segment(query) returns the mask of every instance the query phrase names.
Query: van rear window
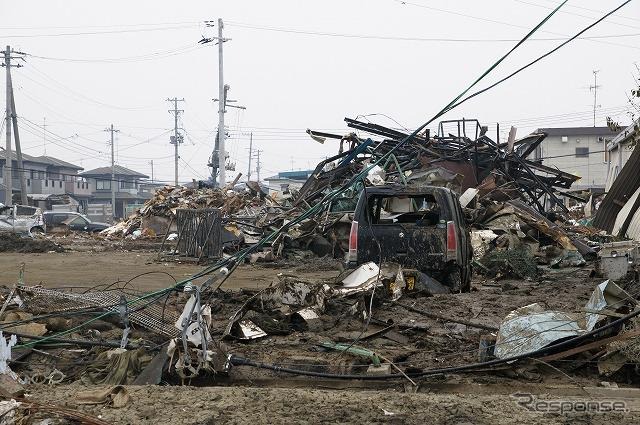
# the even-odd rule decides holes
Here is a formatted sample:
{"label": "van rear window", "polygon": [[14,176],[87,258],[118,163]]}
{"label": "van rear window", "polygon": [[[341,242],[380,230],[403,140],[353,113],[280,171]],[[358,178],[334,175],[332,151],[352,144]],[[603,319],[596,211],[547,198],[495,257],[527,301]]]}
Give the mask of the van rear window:
{"label": "van rear window", "polygon": [[376,195],[368,198],[368,202],[367,209],[371,224],[411,223],[423,226],[434,226],[440,222],[441,210],[439,205],[433,195],[405,196],[386,196]]}

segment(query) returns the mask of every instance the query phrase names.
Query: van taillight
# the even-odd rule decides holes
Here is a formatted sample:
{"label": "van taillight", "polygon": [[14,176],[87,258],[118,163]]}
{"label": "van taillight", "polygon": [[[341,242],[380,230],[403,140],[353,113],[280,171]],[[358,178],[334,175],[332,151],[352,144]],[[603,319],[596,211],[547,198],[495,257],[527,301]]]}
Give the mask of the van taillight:
{"label": "van taillight", "polygon": [[457,233],[455,223],[452,221],[447,221],[447,258],[450,259],[456,258],[458,240],[457,242]]}
{"label": "van taillight", "polygon": [[358,221],[353,221],[351,227],[349,238],[349,249],[347,261],[357,261],[358,239]]}

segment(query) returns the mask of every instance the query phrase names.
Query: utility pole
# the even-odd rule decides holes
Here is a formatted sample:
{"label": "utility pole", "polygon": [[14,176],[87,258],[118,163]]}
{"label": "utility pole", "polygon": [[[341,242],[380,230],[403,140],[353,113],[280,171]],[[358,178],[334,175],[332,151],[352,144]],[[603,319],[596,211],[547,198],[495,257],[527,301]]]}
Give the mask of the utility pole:
{"label": "utility pole", "polygon": [[[217,178],[219,188],[226,185],[225,164],[226,157],[225,142],[225,137],[224,116],[227,101],[226,96],[226,91],[230,87],[224,84],[223,67],[223,43],[231,40],[223,38],[223,21],[220,17],[217,21],[218,31],[218,37],[203,38],[198,42],[201,44],[206,44],[215,40],[218,47],[218,75],[219,79],[218,83],[219,93],[218,102],[219,100],[218,117],[218,130],[213,153],[212,153],[210,165],[212,169],[212,180],[215,182]],[[205,21],[205,26],[210,27],[215,26],[214,21]],[[219,172],[219,176],[215,175]]]}
{"label": "utility pole", "polygon": [[6,136],[5,159],[5,165],[3,181],[5,188],[5,198],[4,203],[7,207],[12,205],[12,176],[11,172],[12,164],[11,133],[11,90],[10,67],[11,67],[10,60],[11,59],[10,52],[10,46],[6,46],[5,55],[4,53],[5,60],[4,65],[6,68]]}
{"label": "utility pole", "polygon": [[223,74],[223,22],[220,17],[218,20],[218,31],[219,81],[219,109],[218,113],[219,117],[218,128],[218,141],[219,145],[218,154],[219,183],[219,187],[223,188],[226,184],[226,176],[225,161],[226,157],[225,144],[225,137],[224,116],[226,104],[226,97]]}
{"label": "utility pole", "polygon": [[152,159],[149,163],[151,167],[151,183],[154,183],[154,164]]}
{"label": "utility pole", "polygon": [[114,154],[115,150],[114,137],[114,133],[120,131],[113,128],[115,127],[111,123],[110,128],[104,130],[110,132],[110,136],[111,156],[111,180],[110,184],[111,192],[112,219],[115,221],[116,216],[116,212],[115,191],[117,183],[118,183],[115,178],[115,158]]}
{"label": "utility pole", "polygon": [[179,145],[183,142],[182,137],[178,132],[178,118],[180,113],[185,111],[178,109],[178,102],[184,102],[186,99],[179,99],[175,97],[173,99],[167,98],[166,100],[173,103],[173,110],[167,111],[174,114],[174,136],[171,137],[170,143],[174,145],[174,184],[177,188],[178,184],[178,169],[179,153],[178,149]]}
{"label": "utility pole", "polygon": [[27,192],[26,178],[21,147],[17,117],[15,104],[15,100],[11,78],[9,70],[7,70],[11,84],[11,112],[13,124],[13,128],[16,151],[16,155],[19,179],[21,192],[20,191],[21,199],[21,205],[28,205]]}
{"label": "utility pole", "polygon": [[595,70],[593,71],[594,79],[594,83],[591,87],[590,85],[590,90],[593,90],[594,95],[593,112],[593,127],[596,127],[596,108],[598,107],[597,102],[597,91],[599,87],[602,87],[597,84],[597,75],[599,71],[600,70]]}
{"label": "utility pole", "polygon": [[252,142],[253,134],[251,131],[250,136],[250,140],[249,153],[248,164],[247,181],[250,181],[251,177],[251,171],[252,151]]}
{"label": "utility pole", "polygon": [[13,97],[13,91],[10,71],[12,67],[22,67],[21,63],[11,64],[11,59],[15,59],[24,60],[22,52],[14,51],[7,45],[4,54],[4,61],[1,65],[6,68],[6,135],[5,158],[5,166],[3,180],[5,188],[5,195],[4,204],[8,206],[12,205],[12,190],[13,186],[12,177],[12,164],[13,158],[12,151],[11,138],[12,120],[14,130],[16,134],[16,156],[20,179],[21,187],[21,202],[26,205],[26,184],[22,160],[22,153],[20,148],[17,121],[15,121],[15,103]]}
{"label": "utility pole", "polygon": [[257,164],[256,167],[257,181],[259,184],[260,180],[260,174],[261,166],[260,155],[263,150],[256,150],[256,162]]}

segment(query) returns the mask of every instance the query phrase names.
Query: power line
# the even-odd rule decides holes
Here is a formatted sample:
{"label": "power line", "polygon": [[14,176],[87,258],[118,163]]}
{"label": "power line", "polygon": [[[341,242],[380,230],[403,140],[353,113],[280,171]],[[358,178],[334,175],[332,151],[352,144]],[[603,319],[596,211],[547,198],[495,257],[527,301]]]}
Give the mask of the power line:
{"label": "power line", "polygon": [[182,25],[151,28],[124,29],[116,30],[93,31],[58,33],[23,34],[5,34],[1,36],[4,38],[25,38],[48,37],[82,36],[95,35],[108,35],[128,33],[155,32],[160,31],[179,30],[197,27],[193,24],[188,25]]}
{"label": "power line", "polygon": [[[334,32],[316,31],[309,30],[261,25],[256,25],[240,22],[228,21],[229,26],[248,29],[304,35],[343,38],[364,39],[398,41],[421,42],[473,43],[515,42],[519,39],[501,38],[487,38],[483,39],[475,38],[456,38],[434,37],[393,36],[385,36],[370,34],[361,34]],[[579,39],[592,40],[640,36],[640,33],[631,33],[629,34],[616,34],[582,37]],[[530,41],[562,41],[568,38],[568,37],[531,38]],[[489,22],[501,22],[491,20]],[[624,46],[626,47],[634,47],[636,46]]]}
{"label": "power line", "polygon": [[[515,0],[516,2],[536,7],[547,9],[552,9],[552,7],[539,4],[523,0]],[[560,13],[576,16],[589,19],[593,19],[593,16],[589,16],[565,10],[561,10]],[[610,24],[636,29],[640,29],[640,27],[626,24],[619,23],[614,21],[609,21]],[[599,12],[594,10],[594,11],[602,14],[603,12]]]}
{"label": "power line", "polygon": [[[435,7],[403,0],[392,0],[394,1],[403,5],[403,6],[407,5],[453,15],[475,20],[508,26],[521,29],[529,29],[529,27],[522,25],[512,23],[488,18],[481,17],[450,10]],[[636,49],[640,49],[640,47],[630,45],[615,43],[599,39],[586,37],[580,39],[622,47],[626,47]],[[566,37],[561,40],[566,40],[570,39],[567,35],[546,30],[540,30],[540,32],[563,37]]]}
{"label": "power line", "polygon": [[44,60],[79,63],[123,63],[138,62],[162,59],[194,51],[203,47],[203,46],[191,43],[178,48],[176,48],[153,52],[147,54],[113,58],[71,58],[55,57],[41,56],[32,54],[28,54],[29,57]]}
{"label": "power line", "polygon": [[[152,110],[159,109],[156,107],[151,107],[151,105],[142,107],[125,107],[118,105],[113,105],[94,99],[76,91],[68,86],[60,82],[52,77],[41,71],[35,66],[31,65],[29,68],[36,72],[38,74],[64,89],[64,90],[69,92],[73,94],[77,97],[85,100],[89,102],[97,104],[97,105],[114,109],[130,111],[143,110]],[[52,89],[49,85],[42,83],[28,77],[26,78],[46,88]],[[65,92],[59,92],[66,97],[67,93]]]}

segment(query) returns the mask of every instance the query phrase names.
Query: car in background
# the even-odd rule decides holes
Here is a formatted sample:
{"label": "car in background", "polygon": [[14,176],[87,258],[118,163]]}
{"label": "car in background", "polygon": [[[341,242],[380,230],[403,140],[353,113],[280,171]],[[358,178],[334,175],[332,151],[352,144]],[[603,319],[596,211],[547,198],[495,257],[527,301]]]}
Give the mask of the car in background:
{"label": "car in background", "polygon": [[54,211],[46,211],[43,215],[47,233],[64,232],[69,230],[74,231],[79,231],[92,233],[99,232],[111,226],[106,223],[94,222],[84,215],[76,212]]}
{"label": "car in background", "polygon": [[0,231],[19,233],[44,233],[45,229],[45,224],[43,218],[43,214],[41,208],[20,205],[6,206],[0,203]]}
{"label": "car in background", "polygon": [[347,267],[352,268],[368,262],[391,262],[398,263],[404,267],[418,270],[438,280],[455,292],[466,292],[470,291],[472,251],[469,234],[462,209],[456,194],[448,188],[432,186],[411,187],[400,185],[383,185],[366,188],[362,190],[355,210],[349,237],[349,250],[347,256]]}

